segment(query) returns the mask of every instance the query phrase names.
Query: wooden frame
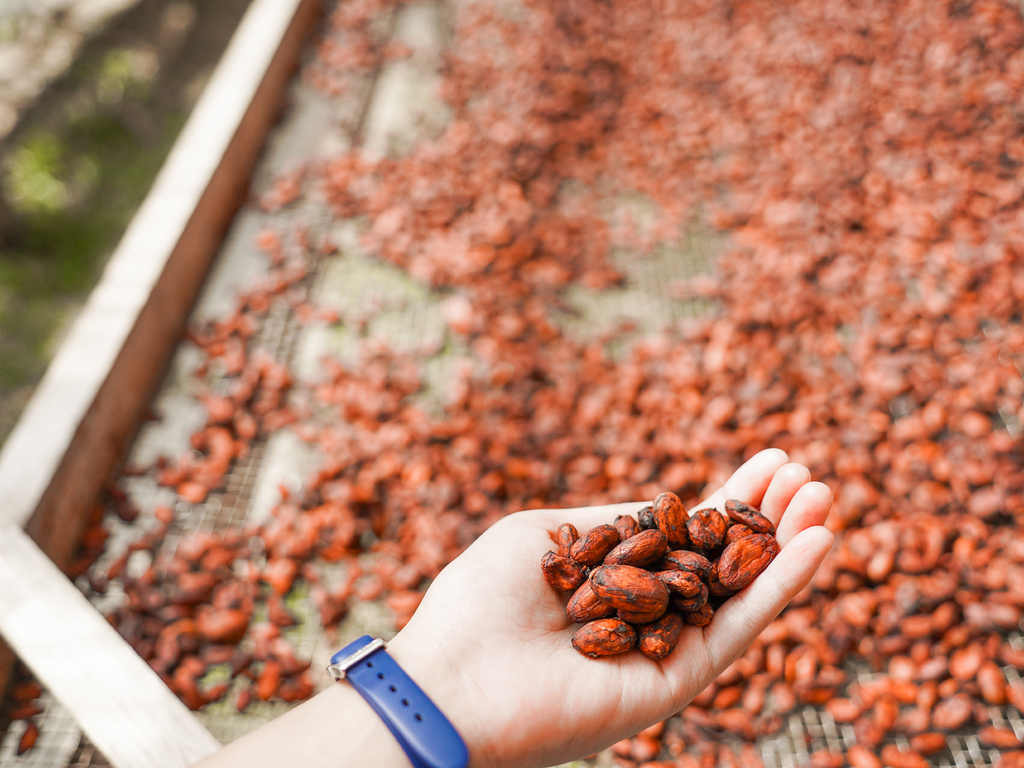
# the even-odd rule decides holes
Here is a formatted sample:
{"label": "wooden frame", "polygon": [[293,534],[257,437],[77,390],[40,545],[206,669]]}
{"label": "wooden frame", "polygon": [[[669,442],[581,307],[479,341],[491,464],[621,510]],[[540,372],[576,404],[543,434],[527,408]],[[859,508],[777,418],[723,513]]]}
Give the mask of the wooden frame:
{"label": "wooden frame", "polygon": [[60,569],[67,568],[101,490],[123,458],[160,382],[212,260],[248,188],[250,175],[268,132],[279,113],[282,96],[320,9],[320,0],[253,0],[221,61],[146,198],[0,454],[0,633],[11,648],[0,647],[0,689],[6,686],[15,653],[70,711],[91,741],[116,768],[157,768],[187,765],[217,748],[217,742],[92,606]]}

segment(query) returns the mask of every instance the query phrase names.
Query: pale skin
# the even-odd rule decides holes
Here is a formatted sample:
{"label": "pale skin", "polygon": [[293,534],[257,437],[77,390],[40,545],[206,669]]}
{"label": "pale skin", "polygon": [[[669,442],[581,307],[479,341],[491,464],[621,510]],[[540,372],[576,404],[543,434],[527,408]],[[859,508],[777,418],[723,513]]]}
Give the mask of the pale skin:
{"label": "pale skin", "polygon": [[[810,480],[810,472],[778,450],[767,450],[744,463],[723,486],[692,509],[722,506],[731,497],[757,505],[776,525],[781,552],[764,573],[720,609],[706,628],[686,627],[675,651],[660,663],[635,652],[594,661],[579,654],[570,644],[576,628],[565,616],[566,595],[557,593],[542,579],[541,556],[554,547],[549,532],[570,521],[582,532],[626,513],[635,514],[645,502],[558,510],[535,510],[511,515],[494,525],[436,578],[409,624],[388,643],[389,653],[440,707],[466,741],[474,768],[521,768],[550,766],[593,754],[679,711],[741,654],[793,597],[806,587],[832,545],[832,534],[823,526],[833,499],[827,486]],[[283,716],[241,738],[198,764],[202,768],[301,766],[305,768],[352,766],[407,767],[411,764],[379,718],[352,688],[339,682]]]}

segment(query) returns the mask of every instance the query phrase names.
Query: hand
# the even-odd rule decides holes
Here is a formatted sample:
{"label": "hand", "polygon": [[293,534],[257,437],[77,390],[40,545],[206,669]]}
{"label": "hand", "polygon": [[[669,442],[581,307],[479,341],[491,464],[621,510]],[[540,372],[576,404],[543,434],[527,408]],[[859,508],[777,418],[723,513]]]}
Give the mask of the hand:
{"label": "hand", "polygon": [[782,450],[762,451],[738,469],[725,485],[694,508],[723,507],[725,499],[736,498],[758,506],[775,524],[782,550],[766,571],[718,610],[708,627],[685,627],[677,648],[659,663],[636,652],[595,660],[580,655],[570,643],[577,628],[565,616],[566,596],[557,593],[541,576],[541,555],[555,547],[548,533],[564,522],[572,522],[582,533],[621,514],[637,512],[645,502],[586,508],[519,512],[496,523],[437,577],[411,621],[389,644],[389,650],[450,718],[469,746],[473,767],[547,766],[592,754],[679,711],[742,653],[779,612],[808,583],[832,545],[832,534],[823,525],[831,505],[832,493],[822,483],[810,482],[808,469],[788,462]]}

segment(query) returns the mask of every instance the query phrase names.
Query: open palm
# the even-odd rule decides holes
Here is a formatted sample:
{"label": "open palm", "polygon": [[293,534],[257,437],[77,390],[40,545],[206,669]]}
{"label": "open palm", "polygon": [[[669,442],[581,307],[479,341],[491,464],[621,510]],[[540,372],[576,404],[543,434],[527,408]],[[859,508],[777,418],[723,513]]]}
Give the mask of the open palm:
{"label": "open palm", "polygon": [[806,467],[788,463],[784,452],[770,449],[750,459],[717,491],[695,508],[722,507],[729,497],[755,504],[775,523],[782,552],[756,581],[725,604],[706,628],[686,626],[676,650],[663,661],[655,662],[636,652],[595,660],[582,656],[570,644],[576,628],[565,616],[566,597],[553,590],[541,576],[540,559],[553,545],[548,533],[564,522],[572,522],[582,533],[625,513],[636,513],[646,502],[560,510],[536,510],[514,514],[496,524],[438,576],[409,625],[388,645],[415,677],[432,695],[467,740],[473,766],[544,766],[592,754],[680,710],[734,660],[809,581],[831,546],[832,534],[822,527],[832,502],[828,487],[810,480]]}

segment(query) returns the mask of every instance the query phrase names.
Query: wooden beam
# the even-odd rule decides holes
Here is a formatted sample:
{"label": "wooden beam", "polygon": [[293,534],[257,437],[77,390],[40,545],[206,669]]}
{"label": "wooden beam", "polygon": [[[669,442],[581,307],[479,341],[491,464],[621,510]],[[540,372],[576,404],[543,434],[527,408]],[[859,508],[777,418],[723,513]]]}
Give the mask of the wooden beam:
{"label": "wooden beam", "polygon": [[0,630],[18,656],[37,662],[31,665],[37,678],[74,716],[78,724],[103,755],[117,768],[182,768],[217,750],[220,745],[211,735],[59,569],[19,527],[8,524],[0,528]]}

